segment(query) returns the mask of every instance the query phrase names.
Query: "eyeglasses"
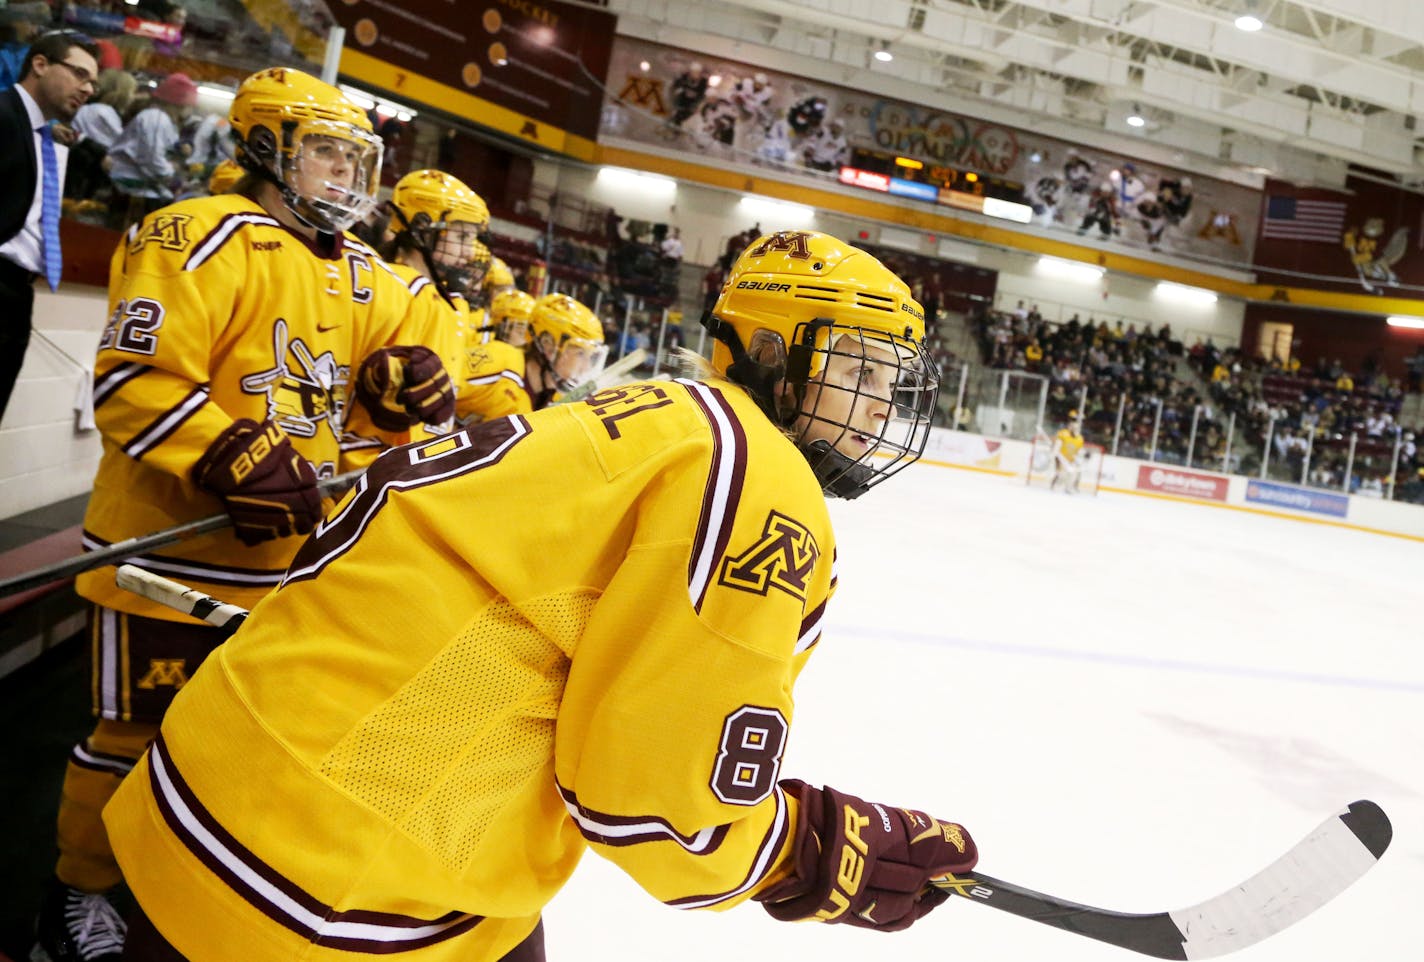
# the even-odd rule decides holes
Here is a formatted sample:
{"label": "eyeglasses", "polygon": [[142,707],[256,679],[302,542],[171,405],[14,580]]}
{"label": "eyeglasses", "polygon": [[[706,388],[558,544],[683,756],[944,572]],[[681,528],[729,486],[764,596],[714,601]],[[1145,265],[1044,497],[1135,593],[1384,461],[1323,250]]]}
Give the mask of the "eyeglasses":
{"label": "eyeglasses", "polygon": [[65,67],[78,81],[81,88],[88,87],[93,90],[97,90],[97,78],[86,69],[69,63],[62,60],[53,61],[54,65]]}

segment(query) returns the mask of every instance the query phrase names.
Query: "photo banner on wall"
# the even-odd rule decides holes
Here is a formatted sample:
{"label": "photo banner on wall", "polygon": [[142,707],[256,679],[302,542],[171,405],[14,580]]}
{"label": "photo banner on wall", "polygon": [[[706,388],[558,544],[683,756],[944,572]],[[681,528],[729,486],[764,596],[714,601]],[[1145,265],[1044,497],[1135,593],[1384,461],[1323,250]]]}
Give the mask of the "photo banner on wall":
{"label": "photo banner on wall", "polygon": [[619,35],[613,47],[600,135],[688,153],[690,161],[740,163],[819,178],[941,207],[980,212],[1063,233],[1068,238],[1238,266],[1251,264],[1260,214],[1260,191],[943,110],[925,107]]}
{"label": "photo banner on wall", "polygon": [[1345,192],[1301,187],[1269,179],[1255,264],[1262,282],[1345,292],[1416,298],[1424,294],[1424,195],[1353,174],[1347,177]]}
{"label": "photo banner on wall", "polygon": [[[617,18],[608,12],[553,0],[478,0],[456,6],[447,0],[333,0],[330,11],[347,33],[340,71],[349,77],[555,149],[585,155],[597,135],[597,122]],[[585,144],[585,150],[567,150],[566,134]]]}

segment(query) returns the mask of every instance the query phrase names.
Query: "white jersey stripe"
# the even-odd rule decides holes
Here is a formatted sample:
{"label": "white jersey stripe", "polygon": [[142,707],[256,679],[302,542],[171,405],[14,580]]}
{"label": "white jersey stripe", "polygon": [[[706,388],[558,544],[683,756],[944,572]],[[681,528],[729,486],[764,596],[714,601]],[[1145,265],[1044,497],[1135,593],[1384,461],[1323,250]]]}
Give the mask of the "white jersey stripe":
{"label": "white jersey stripe", "polygon": [[788,829],[788,807],[783,790],[778,786],[774,791],[777,807],[772,822],[765,835],[752,867],[743,883],[728,892],[687,901],[677,901],[672,904],[681,909],[696,909],[711,906],[739,896],[760,882],[774,866],[781,847],[781,842]]}
{"label": "white jersey stripe", "polygon": [[703,509],[706,521],[700,532],[700,540],[691,546],[694,562],[689,583],[689,598],[694,607],[698,606],[708,585],[716,559],[718,536],[727,521],[728,493],[738,454],[737,441],[719,398],[699,382],[681,379],[677,381],[702,401],[718,444],[719,457],[712,467],[714,476],[709,485],[713,495],[709,501],[704,501]]}
{"label": "white jersey stripe", "polygon": [[196,844],[266,904],[267,908],[286,916],[308,933],[312,939],[352,939],[393,944],[421,940],[468,922],[467,916],[446,922],[417,927],[409,927],[345,921],[328,921],[326,917],[311,911],[264,877],[208,830],[186,803],[173,784],[162,751],[150,751],[148,756],[155,784],[164,802],[189,837],[185,840],[189,845]]}
{"label": "white jersey stripe", "polygon": [[167,438],[175,428],[207,403],[209,396],[206,389],[199,388],[195,390],[177,406],[169,411],[157,421],[150,425],[123,448],[125,453],[137,460],[163,440]]}
{"label": "white jersey stripe", "polygon": [[249,224],[277,227],[281,227],[280,223],[269,215],[253,213],[241,213],[226,217],[219,224],[197,247],[184,266],[185,271],[195,270],[216,253],[237,230]]}

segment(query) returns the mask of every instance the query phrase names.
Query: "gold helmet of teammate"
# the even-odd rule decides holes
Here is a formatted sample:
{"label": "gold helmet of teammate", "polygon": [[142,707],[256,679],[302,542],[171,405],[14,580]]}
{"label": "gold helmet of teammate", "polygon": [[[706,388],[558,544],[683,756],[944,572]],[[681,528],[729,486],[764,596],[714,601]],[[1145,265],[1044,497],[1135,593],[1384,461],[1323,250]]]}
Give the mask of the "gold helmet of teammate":
{"label": "gold helmet of teammate", "polygon": [[516,347],[522,347],[529,341],[530,321],[537,300],[530,295],[516,289],[502,291],[494,296],[489,307],[490,320],[495,328],[496,337]]}
{"label": "gold helmet of teammate", "polygon": [[396,184],[389,203],[393,215],[390,224],[399,245],[407,242],[421,253],[430,274],[443,294],[463,295],[480,282],[475,276],[477,251],[484,248],[478,237],[489,225],[489,211],[482,198],[457,178],[440,170],[424,169],[405,174]]}
{"label": "gold helmet of teammate", "polygon": [[468,291],[480,291],[492,265],[492,253],[483,242],[476,240],[473,245],[469,265],[471,276]]}
{"label": "gold helmet of teammate", "polygon": [[716,303],[703,322],[714,338],[712,368],[748,389],[798,444],[827,494],[852,499],[919,458],[925,446],[938,392],[938,371],[924,344],[925,316],[905,283],[873,256],[831,236],[813,231],[781,231],[758,238],[734,263]]}
{"label": "gold helmet of teammate", "polygon": [[340,232],[366,217],[375,208],[383,146],[364,110],[336,88],[302,72],[287,68],[270,68],[249,76],[238,88],[228,117],[237,146],[237,161],[246,169],[277,185],[289,210],[303,222],[321,231]]}
{"label": "gold helmet of teammate", "polygon": [[483,285],[488,297],[492,298],[496,294],[504,290],[515,289],[515,282],[513,273],[505,262],[498,257],[493,257]]}
{"label": "gold helmet of teammate", "polygon": [[601,322],[588,307],[567,294],[548,294],[536,300],[530,314],[530,340],[526,349],[551,378],[558,391],[566,392],[594,377],[602,370],[607,351]]}
{"label": "gold helmet of teammate", "polygon": [[208,190],[210,194],[217,195],[229,192],[241,179],[246,171],[233,159],[223,159],[213,170],[208,181]]}

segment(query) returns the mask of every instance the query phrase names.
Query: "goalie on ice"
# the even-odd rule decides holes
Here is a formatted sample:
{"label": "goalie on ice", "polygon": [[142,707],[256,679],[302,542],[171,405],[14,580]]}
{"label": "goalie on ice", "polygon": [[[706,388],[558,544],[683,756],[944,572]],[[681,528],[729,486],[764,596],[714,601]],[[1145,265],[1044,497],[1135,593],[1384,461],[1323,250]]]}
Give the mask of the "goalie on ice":
{"label": "goalie on ice", "polygon": [[1084,449],[1085,442],[1081,432],[1082,420],[1078,411],[1074,410],[1069,412],[1069,421],[1055,436],[1052,449],[1054,474],[1050,486],[1050,490],[1059,490],[1060,484],[1065,492],[1071,494],[1078,493],[1085,456]]}

